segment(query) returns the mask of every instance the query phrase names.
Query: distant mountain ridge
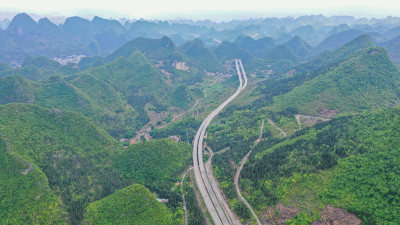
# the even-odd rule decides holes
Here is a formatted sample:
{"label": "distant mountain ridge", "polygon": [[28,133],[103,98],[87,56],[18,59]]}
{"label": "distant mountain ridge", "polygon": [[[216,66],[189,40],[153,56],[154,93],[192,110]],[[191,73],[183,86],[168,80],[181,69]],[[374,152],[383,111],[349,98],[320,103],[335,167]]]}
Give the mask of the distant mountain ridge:
{"label": "distant mountain ridge", "polygon": [[[223,23],[217,23],[210,21],[197,21],[177,20],[173,21],[120,20],[122,21],[104,19],[97,16],[90,20],[74,16],[68,18],[62,23],[57,25],[47,18],[41,18],[37,22],[24,12],[15,16],[4,31],[0,29],[0,62],[11,63],[15,66],[20,65],[24,58],[31,54],[41,56],[52,57],[64,57],[74,55],[105,56],[111,53],[129,41],[136,38],[147,38],[158,39],[167,36],[176,42],[180,47],[186,42],[199,38],[206,47],[215,47],[225,41],[234,42],[238,40],[235,44],[258,57],[271,48],[271,37],[278,45],[297,35],[312,46],[316,46],[323,39],[318,49],[334,49],[350,39],[350,32],[355,30],[375,36],[378,42],[386,41],[395,37],[398,29],[395,25],[400,22],[395,17],[383,19],[356,19],[350,16],[341,17],[309,16],[302,16],[298,18],[273,18],[240,20]],[[340,32],[348,32],[339,36],[333,37],[338,41],[326,39]],[[252,43],[246,36],[250,36],[257,40]],[[240,41],[241,37],[246,37]],[[338,42],[340,38],[344,39]]]}

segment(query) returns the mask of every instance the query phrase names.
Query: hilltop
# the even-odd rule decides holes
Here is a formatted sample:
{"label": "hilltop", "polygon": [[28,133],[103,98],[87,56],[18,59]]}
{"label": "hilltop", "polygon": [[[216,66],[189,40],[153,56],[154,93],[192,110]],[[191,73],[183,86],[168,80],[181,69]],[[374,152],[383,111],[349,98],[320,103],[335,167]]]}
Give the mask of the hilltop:
{"label": "hilltop", "polygon": [[143,185],[134,184],[123,189],[103,199],[89,204],[86,210],[84,224],[134,224],[140,225],[144,224],[165,225],[169,225],[180,224],[173,219],[173,214],[168,210],[166,206],[160,203],[154,199],[151,193]]}

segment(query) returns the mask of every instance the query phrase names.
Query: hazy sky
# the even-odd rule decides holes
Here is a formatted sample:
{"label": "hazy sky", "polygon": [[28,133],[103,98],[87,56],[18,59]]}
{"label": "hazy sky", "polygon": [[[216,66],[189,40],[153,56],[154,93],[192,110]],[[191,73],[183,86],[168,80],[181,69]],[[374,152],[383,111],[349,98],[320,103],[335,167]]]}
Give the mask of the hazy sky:
{"label": "hazy sky", "polygon": [[235,15],[239,17],[258,17],[279,16],[309,14],[340,15],[348,14],[358,17],[385,17],[389,15],[396,16],[400,16],[400,0],[243,0],[239,1],[235,0],[129,0],[41,0],[0,0],[0,10],[4,11],[27,12],[31,13],[61,15],[69,16],[73,15],[94,14],[106,17],[149,18],[196,18],[203,19],[208,17],[214,19],[228,19]]}

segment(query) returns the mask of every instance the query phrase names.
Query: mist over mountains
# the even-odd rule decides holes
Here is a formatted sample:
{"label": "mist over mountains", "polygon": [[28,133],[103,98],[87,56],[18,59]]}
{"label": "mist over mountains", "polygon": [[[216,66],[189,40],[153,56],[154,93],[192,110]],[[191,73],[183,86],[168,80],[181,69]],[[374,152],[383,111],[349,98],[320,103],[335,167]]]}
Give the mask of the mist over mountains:
{"label": "mist over mountains", "polygon": [[[356,18],[352,16],[336,16],[308,15],[297,17],[251,19],[216,22],[209,20],[140,20],[69,17],[62,22],[21,13],[9,20],[0,20],[0,224],[149,224],[160,225],[207,224],[216,217],[208,216],[207,211],[226,201],[228,211],[244,224],[255,224],[258,219],[264,224],[400,224],[400,108],[400,16],[377,19]],[[218,204],[203,202],[202,197],[220,192],[222,196]],[[214,184],[205,193],[199,182],[212,179]],[[204,158],[205,169],[199,178],[200,155]],[[203,148],[194,146],[203,139]],[[200,131],[207,135],[199,139]]]}
{"label": "mist over mountains", "polygon": [[[351,16],[337,16],[327,17],[320,15],[293,17],[238,20],[217,23],[210,20],[199,21],[185,20],[158,21],[140,20],[131,21],[127,20],[114,20],[104,19],[96,16],[91,20],[78,17],[69,17],[62,23],[57,25],[47,18],[42,18],[37,21],[33,20],[29,15],[23,13],[15,16],[11,21],[6,19],[1,21],[0,40],[0,61],[20,66],[27,55],[35,55],[46,56],[50,58],[59,57],[65,57],[73,55],[98,56],[108,55],[128,41],[138,37],[151,38],[160,38],[168,35],[179,47],[193,39],[199,39],[208,47],[214,47],[225,41],[234,42],[240,46],[240,42],[247,41],[238,39],[248,36],[255,40],[266,41],[262,38],[270,38],[269,42],[280,44],[296,36],[300,38],[319,51],[334,49],[363,33],[369,34],[376,44],[382,44],[396,38],[400,33],[400,18],[394,17],[389,17],[382,19],[357,19]],[[255,49],[258,45],[254,45],[249,48]]]}

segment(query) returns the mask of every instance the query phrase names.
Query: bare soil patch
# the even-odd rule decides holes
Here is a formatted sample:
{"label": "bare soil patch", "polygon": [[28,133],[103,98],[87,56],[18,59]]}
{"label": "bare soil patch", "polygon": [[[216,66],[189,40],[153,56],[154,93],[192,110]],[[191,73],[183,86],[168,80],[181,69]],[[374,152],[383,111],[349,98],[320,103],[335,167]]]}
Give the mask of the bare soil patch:
{"label": "bare soil patch", "polygon": [[356,215],[349,213],[344,210],[339,208],[335,208],[328,204],[325,209],[321,211],[321,221],[317,221],[312,223],[312,225],[358,225],[362,223],[362,220],[357,217]]}
{"label": "bare soil patch", "polygon": [[335,116],[338,115],[339,109],[330,110],[326,108],[323,109],[318,112],[318,116],[326,118],[330,118]]}
{"label": "bare soil patch", "polygon": [[264,211],[261,214],[261,219],[263,224],[284,225],[286,222],[288,220],[295,216],[298,212],[298,209],[294,207],[289,207],[285,206],[281,203],[278,203],[276,207],[269,207]]}

